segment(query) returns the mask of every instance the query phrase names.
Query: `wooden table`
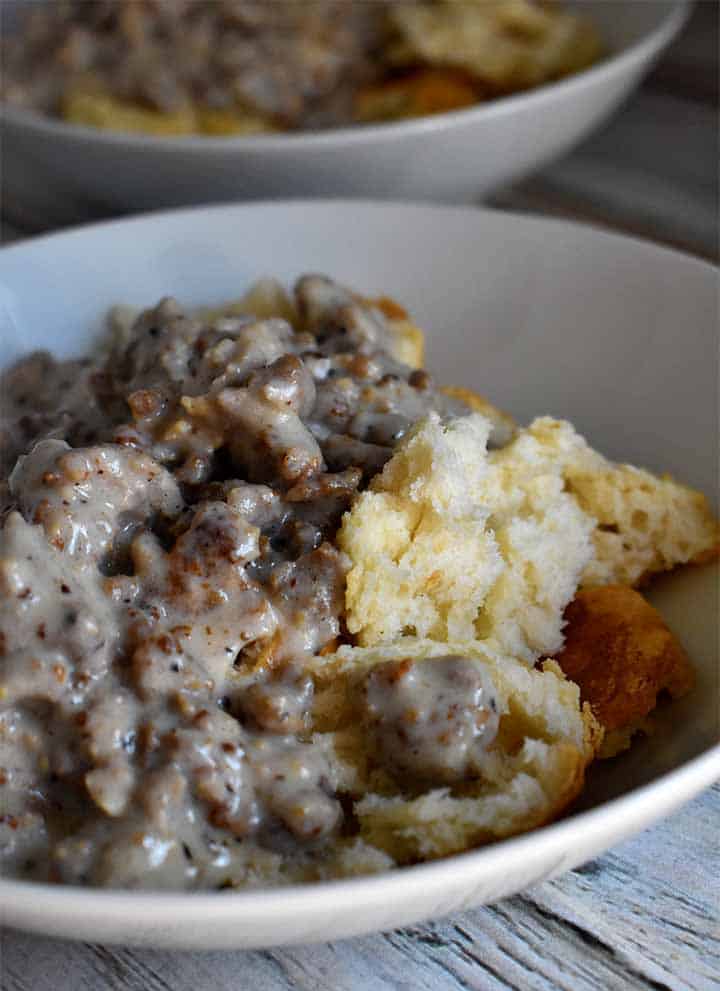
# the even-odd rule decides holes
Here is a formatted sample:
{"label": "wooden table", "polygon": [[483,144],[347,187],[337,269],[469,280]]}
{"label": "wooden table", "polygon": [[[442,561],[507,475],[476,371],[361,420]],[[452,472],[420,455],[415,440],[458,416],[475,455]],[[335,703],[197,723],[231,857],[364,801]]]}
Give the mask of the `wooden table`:
{"label": "wooden table", "polygon": [[[408,929],[336,943],[274,951],[177,954],[62,943],[9,932],[0,935],[0,988],[4,991],[282,991],[289,989],[326,991],[426,991],[476,989],[486,991],[616,991],[656,988],[677,991],[709,991],[720,987],[720,788],[718,784],[671,818],[593,862],[496,905]],[[682,38],[623,112],[575,152],[540,175],[493,197],[496,205],[575,218],[661,241],[713,260],[718,258],[718,188],[717,5],[701,1]],[[12,215],[16,231],[22,217]]]}

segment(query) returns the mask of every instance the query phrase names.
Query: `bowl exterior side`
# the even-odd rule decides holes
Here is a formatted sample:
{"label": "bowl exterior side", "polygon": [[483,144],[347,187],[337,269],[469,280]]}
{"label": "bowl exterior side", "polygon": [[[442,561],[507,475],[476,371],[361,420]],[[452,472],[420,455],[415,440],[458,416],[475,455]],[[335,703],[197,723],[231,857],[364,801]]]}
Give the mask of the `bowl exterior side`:
{"label": "bowl exterior side", "polygon": [[68,222],[76,217],[231,200],[251,200],[283,196],[347,196],[463,202],[475,201],[501,184],[523,177],[571,148],[607,118],[629,94],[682,25],[688,9],[685,0],[643,5],[641,22],[647,33],[624,50],[588,71],[555,84],[469,110],[394,125],[344,129],[325,133],[231,139],[149,139],[94,131],[11,110],[2,114],[3,168],[3,197],[24,205],[26,213],[47,217],[47,224]]}

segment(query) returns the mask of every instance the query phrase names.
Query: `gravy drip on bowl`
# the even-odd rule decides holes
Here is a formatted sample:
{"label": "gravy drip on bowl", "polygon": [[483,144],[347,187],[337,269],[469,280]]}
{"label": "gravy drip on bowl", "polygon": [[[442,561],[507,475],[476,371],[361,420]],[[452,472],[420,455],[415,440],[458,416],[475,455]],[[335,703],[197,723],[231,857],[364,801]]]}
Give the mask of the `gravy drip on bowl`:
{"label": "gravy drip on bowl", "polygon": [[[313,681],[306,670],[309,659],[341,641],[347,561],[333,542],[341,517],[355,494],[384,464],[410,426],[432,409],[447,417],[466,409],[438,392],[427,374],[418,374],[391,357],[389,327],[381,314],[326,277],[301,277],[294,292],[298,321],[227,316],[199,320],[168,298],[139,316],[104,358],[57,362],[47,353],[30,354],[2,378],[3,520],[0,539],[0,868],[3,874],[68,883],[132,887],[206,888],[267,882],[274,870],[300,876],[342,832],[351,832],[323,739],[310,731]],[[408,672],[385,693],[376,675],[367,695],[381,750],[387,756],[404,692],[414,695],[428,725],[435,718],[429,695],[450,714],[443,746],[421,741],[422,720],[397,746],[393,765],[412,774],[427,757],[445,782],[475,766],[492,731],[492,711],[480,727],[460,704],[461,693],[476,701],[492,694],[482,677],[455,658],[423,674]]]}

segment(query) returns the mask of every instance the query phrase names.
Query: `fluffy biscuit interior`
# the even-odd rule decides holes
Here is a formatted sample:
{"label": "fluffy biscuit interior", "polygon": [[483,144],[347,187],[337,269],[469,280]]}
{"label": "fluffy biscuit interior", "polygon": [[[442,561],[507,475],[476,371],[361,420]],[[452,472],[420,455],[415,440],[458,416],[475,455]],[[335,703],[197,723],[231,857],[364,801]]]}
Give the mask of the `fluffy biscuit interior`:
{"label": "fluffy biscuit interior", "polygon": [[582,572],[592,556],[591,532],[595,523],[565,490],[560,467],[528,431],[519,430],[509,444],[499,450],[487,451],[491,422],[479,413],[444,424],[433,414],[416,426],[343,521],[337,540],[352,562],[346,590],[347,627],[363,646],[391,642],[406,634],[441,641],[478,639],[505,653],[532,663],[538,656],[555,652],[562,644],[562,612],[574,593]]}
{"label": "fluffy biscuit interior", "polygon": [[589,446],[568,422],[544,417],[535,420],[527,430],[538,445],[560,466],[565,486],[581,508],[597,522],[592,535],[594,551],[581,576],[584,586],[611,584],[636,585],[649,575],[709,556],[717,552],[720,535],[718,524],[704,495],[666,476],[658,476],[632,465],[613,463]]}

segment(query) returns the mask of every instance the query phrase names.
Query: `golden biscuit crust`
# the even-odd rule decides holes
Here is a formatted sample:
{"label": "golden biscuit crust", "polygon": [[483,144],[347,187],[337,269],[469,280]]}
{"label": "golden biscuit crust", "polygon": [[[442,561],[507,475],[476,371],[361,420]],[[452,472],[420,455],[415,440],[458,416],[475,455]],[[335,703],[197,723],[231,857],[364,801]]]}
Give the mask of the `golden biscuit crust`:
{"label": "golden biscuit crust", "polygon": [[693,672],[687,655],[658,612],[636,591],[626,586],[613,585],[581,590],[566,610],[565,646],[555,659],[564,673],[579,686],[582,699],[590,704],[598,720],[609,734],[613,733],[615,753],[642,724],[646,716],[656,707],[658,694],[667,691],[674,699],[684,695],[693,687]]}
{"label": "golden biscuit crust", "polygon": [[407,311],[393,299],[387,296],[373,297],[357,296],[358,301],[379,311],[385,319],[390,330],[391,338],[391,352],[394,358],[414,369],[419,369],[424,366],[425,358],[425,334],[411,319]]}
{"label": "golden biscuit crust", "polygon": [[601,55],[602,47],[597,31],[585,18],[526,0],[468,0],[462,2],[391,4],[390,17],[396,38],[390,50],[390,57],[399,65],[423,64],[464,70],[492,93],[512,92],[575,72],[593,63]]}
{"label": "golden biscuit crust", "polygon": [[463,71],[443,68],[423,68],[398,78],[390,79],[364,86],[358,91],[354,103],[354,114],[356,119],[363,122],[381,121],[436,114],[464,108],[477,103],[482,95],[480,87]]}
{"label": "golden biscuit crust", "polygon": [[276,127],[270,119],[236,109],[223,110],[201,107],[189,107],[171,112],[150,109],[137,102],[122,99],[106,92],[100,92],[90,83],[84,87],[76,87],[65,96],[61,110],[63,118],[70,123],[106,130],[161,136],[184,136],[194,134],[204,134],[212,136],[244,135],[275,131]]}

